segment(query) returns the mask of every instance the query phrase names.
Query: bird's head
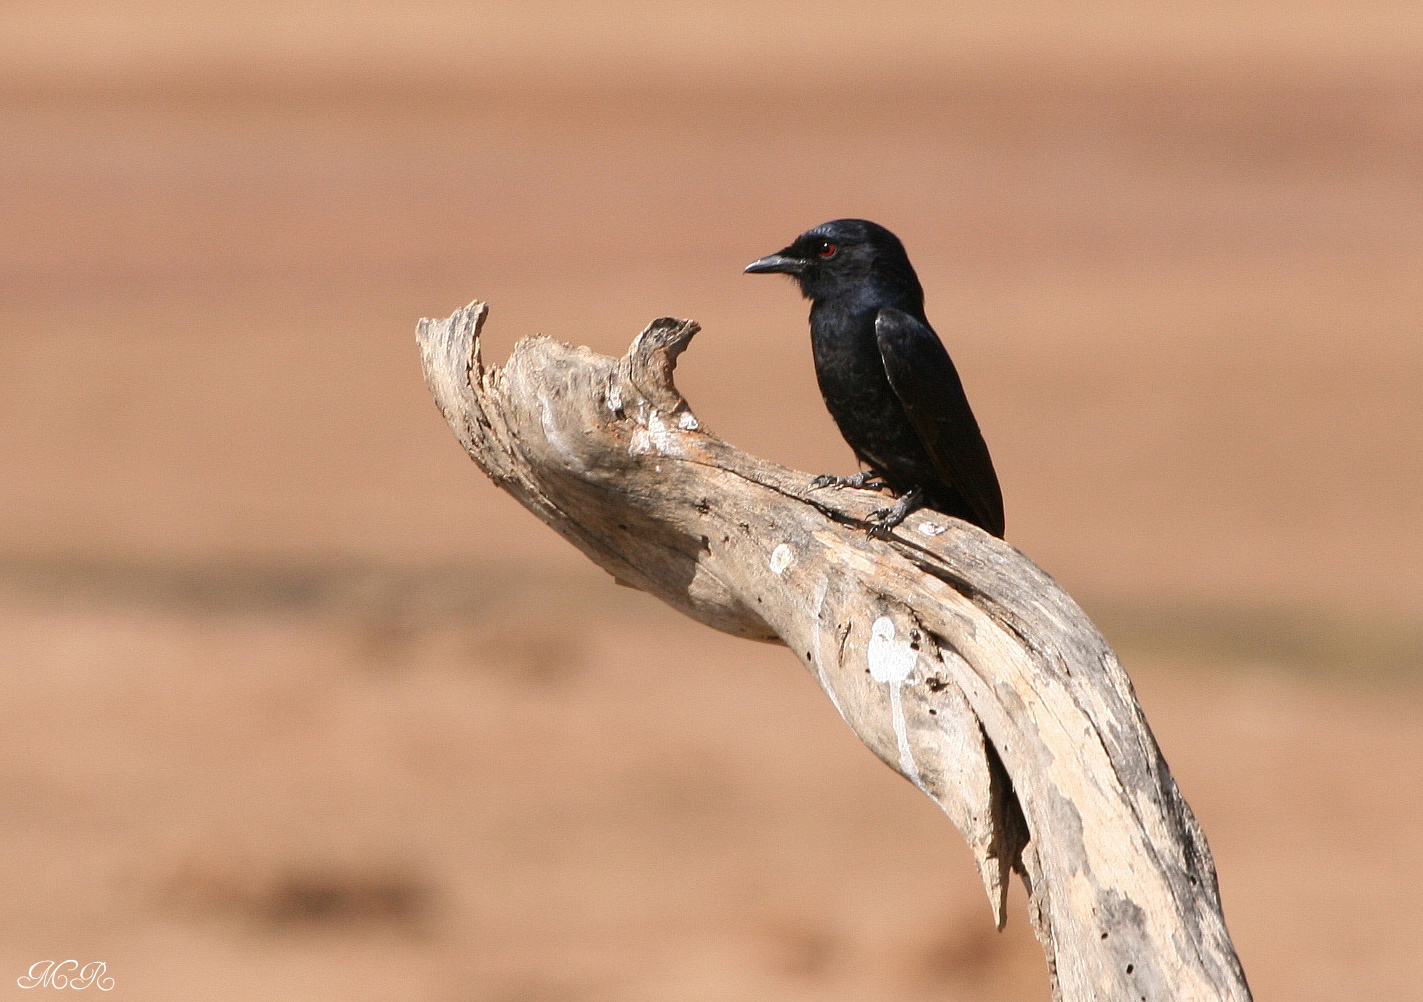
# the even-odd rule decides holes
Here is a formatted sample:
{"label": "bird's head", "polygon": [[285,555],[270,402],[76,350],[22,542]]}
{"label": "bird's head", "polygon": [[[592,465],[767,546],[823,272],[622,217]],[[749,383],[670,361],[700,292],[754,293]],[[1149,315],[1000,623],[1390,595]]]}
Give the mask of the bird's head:
{"label": "bird's head", "polygon": [[922,293],[916,276],[901,242],[893,233],[876,223],[857,219],[842,219],[825,223],[805,232],[783,250],[755,261],[743,270],[747,273],[783,273],[796,277],[804,297],[815,300],[874,292],[896,304],[905,300],[922,303]]}

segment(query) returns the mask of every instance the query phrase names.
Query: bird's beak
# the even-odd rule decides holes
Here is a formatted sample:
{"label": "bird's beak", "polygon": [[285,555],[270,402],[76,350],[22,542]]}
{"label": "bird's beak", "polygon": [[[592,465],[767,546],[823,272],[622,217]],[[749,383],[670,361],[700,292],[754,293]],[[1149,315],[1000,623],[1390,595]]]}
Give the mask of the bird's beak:
{"label": "bird's beak", "polygon": [[787,256],[783,253],[777,253],[754,261],[744,269],[744,273],[758,274],[763,273],[782,273],[794,275],[800,274],[806,266],[806,262],[800,259]]}

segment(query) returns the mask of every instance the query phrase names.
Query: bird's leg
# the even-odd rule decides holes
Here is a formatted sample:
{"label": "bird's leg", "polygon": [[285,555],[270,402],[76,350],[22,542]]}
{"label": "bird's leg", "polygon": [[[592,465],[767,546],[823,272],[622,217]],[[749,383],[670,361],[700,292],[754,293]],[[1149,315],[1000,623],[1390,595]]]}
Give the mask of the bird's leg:
{"label": "bird's leg", "polygon": [[810,483],[808,489],[815,490],[830,487],[838,489],[844,488],[865,489],[878,491],[888,487],[887,483],[881,479],[875,473],[863,471],[847,477],[830,474],[817,475]]}
{"label": "bird's leg", "polygon": [[899,498],[893,506],[879,509],[870,513],[869,520],[871,522],[870,535],[888,539],[891,530],[903,522],[909,514],[925,505],[923,487],[916,487]]}

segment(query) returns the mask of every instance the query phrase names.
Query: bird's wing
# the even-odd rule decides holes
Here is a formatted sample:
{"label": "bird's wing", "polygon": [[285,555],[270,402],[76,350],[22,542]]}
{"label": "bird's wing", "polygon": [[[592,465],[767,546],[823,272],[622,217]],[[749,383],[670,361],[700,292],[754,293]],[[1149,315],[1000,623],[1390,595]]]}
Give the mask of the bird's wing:
{"label": "bird's wing", "polygon": [[937,335],[927,324],[902,311],[886,307],[879,312],[875,326],[880,353],[890,383],[945,483],[958,491],[979,525],[1001,538],[1004,525],[1002,495],[988,450],[971,410],[958,373]]}

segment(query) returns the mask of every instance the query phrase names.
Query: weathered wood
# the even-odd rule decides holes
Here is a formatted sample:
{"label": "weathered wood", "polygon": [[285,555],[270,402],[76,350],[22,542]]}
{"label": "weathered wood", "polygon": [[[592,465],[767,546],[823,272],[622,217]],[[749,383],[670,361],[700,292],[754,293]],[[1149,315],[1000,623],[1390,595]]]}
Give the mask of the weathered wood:
{"label": "weathered wood", "polygon": [[672,381],[676,359],[698,329],[694,322],[663,319],[650,324],[620,361],[538,336],[520,341],[505,367],[485,367],[478,351],[485,306],[477,302],[444,321],[421,320],[418,332],[428,386],[461,443],[488,476],[620,581],[655,595],[698,621],[741,637],[784,642],[811,670],[851,728],[877,755],[940,804],[969,843],[1000,928],[1011,871],[1021,872],[1030,894],[1030,915],[1047,957],[1055,998],[1063,1000],[1247,1000],[1250,995],[1221,914],[1214,867],[1201,830],[1168,771],[1122,667],[1088,617],[1052,579],[1014,548],[977,528],[928,510],[914,514],[886,540],[869,537],[864,519],[884,498],[863,490],[807,490],[810,476],[742,453],[703,429]]}

